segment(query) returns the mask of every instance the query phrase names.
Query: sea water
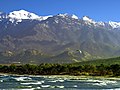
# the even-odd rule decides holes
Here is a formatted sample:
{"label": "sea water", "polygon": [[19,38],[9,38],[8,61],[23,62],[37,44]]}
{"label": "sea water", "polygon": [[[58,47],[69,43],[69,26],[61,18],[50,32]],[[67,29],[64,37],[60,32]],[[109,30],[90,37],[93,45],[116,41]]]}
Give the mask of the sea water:
{"label": "sea water", "polygon": [[28,75],[24,76],[20,76],[16,75],[18,76],[12,75],[0,75],[0,90],[120,90],[120,79],[113,79],[103,78],[99,78],[97,79],[93,77],[91,78],[85,78],[65,76],[26,76]]}

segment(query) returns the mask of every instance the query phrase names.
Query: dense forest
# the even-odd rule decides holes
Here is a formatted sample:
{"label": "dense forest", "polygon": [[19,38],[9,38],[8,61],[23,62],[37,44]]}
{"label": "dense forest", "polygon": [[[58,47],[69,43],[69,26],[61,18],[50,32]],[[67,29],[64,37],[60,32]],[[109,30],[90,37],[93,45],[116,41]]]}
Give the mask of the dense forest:
{"label": "dense forest", "polygon": [[29,64],[21,65],[10,64],[12,65],[0,65],[0,73],[18,74],[24,75],[22,74],[35,75],[78,75],[93,76],[120,76],[120,66],[119,64],[107,65],[102,65],[104,64],[98,65],[83,65],[67,64],[47,64],[33,65]]}

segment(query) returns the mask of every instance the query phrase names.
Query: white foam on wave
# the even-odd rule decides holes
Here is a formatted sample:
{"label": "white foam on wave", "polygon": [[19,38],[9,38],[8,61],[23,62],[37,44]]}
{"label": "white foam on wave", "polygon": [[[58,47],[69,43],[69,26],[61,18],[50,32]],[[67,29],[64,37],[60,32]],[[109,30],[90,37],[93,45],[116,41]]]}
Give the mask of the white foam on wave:
{"label": "white foam on wave", "polygon": [[75,87],[79,87],[76,85],[72,86]]}
{"label": "white foam on wave", "polygon": [[0,80],[0,82],[3,82],[3,80]]}
{"label": "white foam on wave", "polygon": [[55,86],[47,85],[41,85],[42,88],[61,88],[61,89],[65,87],[63,86],[58,86],[60,85]]}
{"label": "white foam on wave", "polygon": [[28,81],[33,79],[29,77],[15,77],[17,78],[13,78],[17,81]]}
{"label": "white foam on wave", "polygon": [[91,82],[102,83],[104,81],[99,80],[95,80],[91,79],[90,80],[86,80],[84,81]]}
{"label": "white foam on wave", "polygon": [[112,83],[113,84],[118,82],[116,81],[111,81],[107,80],[104,82],[108,83]]}
{"label": "white foam on wave", "polygon": [[53,82],[53,83],[58,81],[54,80],[52,81],[47,81],[49,82]]}
{"label": "white foam on wave", "polygon": [[59,88],[64,88],[64,86],[55,86]]}
{"label": "white foam on wave", "polygon": [[36,87],[36,89],[41,89],[41,87]]}
{"label": "white foam on wave", "polygon": [[44,83],[40,81],[37,82],[33,82],[25,83],[20,83],[23,85],[38,85]]}
{"label": "white foam on wave", "polygon": [[63,82],[64,82],[64,80],[58,80],[56,81]]}
{"label": "white foam on wave", "polygon": [[47,81],[50,82],[64,82],[64,80],[53,80],[51,81]]}
{"label": "white foam on wave", "polygon": [[113,90],[120,90],[120,88],[116,88]]}
{"label": "white foam on wave", "polygon": [[46,88],[50,87],[50,85],[41,85],[42,88]]}
{"label": "white foam on wave", "polygon": [[94,85],[100,86],[104,86],[108,85],[104,82],[100,83],[95,83],[91,85]]}
{"label": "white foam on wave", "polygon": [[105,86],[109,84],[117,84],[117,81],[104,80],[95,80],[89,79],[91,80],[87,80],[88,84],[91,84],[91,83],[88,82],[92,82],[92,86],[93,85],[101,86]]}
{"label": "white foam on wave", "polygon": [[[28,89],[16,89],[19,90],[35,90],[35,88],[30,88]],[[14,90],[13,88],[12,90]]]}

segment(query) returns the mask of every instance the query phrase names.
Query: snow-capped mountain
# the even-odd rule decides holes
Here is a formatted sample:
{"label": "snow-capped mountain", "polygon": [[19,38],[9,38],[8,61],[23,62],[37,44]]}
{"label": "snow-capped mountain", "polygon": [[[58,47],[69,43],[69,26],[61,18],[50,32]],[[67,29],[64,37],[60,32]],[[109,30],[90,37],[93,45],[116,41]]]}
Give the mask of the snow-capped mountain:
{"label": "snow-capped mountain", "polygon": [[19,10],[21,11],[14,11],[9,13],[8,17],[18,19],[36,19],[41,18],[39,16],[33,13],[28,12],[24,10]]}
{"label": "snow-capped mountain", "polygon": [[76,19],[80,19],[75,15],[73,13],[72,18]]}
{"label": "snow-capped mountain", "polygon": [[87,16],[83,16],[82,19],[87,22],[94,23],[96,22],[94,21]]}
{"label": "snow-capped mountain", "polygon": [[117,22],[109,21],[109,25],[113,28],[120,28],[120,22]]}
{"label": "snow-capped mountain", "polygon": [[[120,55],[120,22],[111,22],[113,21],[107,22],[98,22],[92,19],[87,16],[80,18],[73,14],[74,15],[64,14],[53,15],[47,16],[40,16],[30,12],[24,10],[20,10],[18,11],[14,11],[7,14],[2,12],[0,12],[0,52],[8,50],[15,52],[18,52],[24,50],[34,49],[46,54],[58,55],[62,52],[64,51],[68,51],[73,52],[77,50],[83,52],[85,52],[77,54],[81,57],[85,59],[95,58],[100,57],[100,58],[105,57],[117,56]],[[69,56],[69,53],[64,53],[64,56]],[[73,63],[73,59],[77,59],[75,57],[71,60]],[[74,56],[73,54],[72,57]]]}
{"label": "snow-capped mountain", "polygon": [[70,15],[67,13],[63,14],[60,14],[56,15],[64,18],[69,17],[70,17],[74,19],[79,19],[78,16],[77,16],[73,14],[74,15]]}
{"label": "snow-capped mountain", "polygon": [[105,27],[107,23],[108,25],[107,26],[109,26],[113,28],[113,29],[120,28],[120,22],[108,21],[110,22],[104,22],[100,21],[102,22],[97,22],[93,20],[87,16],[85,16],[81,19],[84,20],[87,24],[91,25],[91,24],[95,26],[101,26]]}
{"label": "snow-capped mountain", "polygon": [[77,16],[73,14],[74,15],[70,15],[66,13],[64,14],[53,15],[45,16],[40,16],[30,12],[24,10],[21,10],[17,11],[13,11],[7,14],[2,12],[0,12],[0,21],[3,19],[9,19],[10,22],[18,24],[18,22],[22,22],[22,20],[29,20],[27,19],[32,20],[36,20],[40,21],[48,19],[49,17],[58,16],[62,17],[63,18],[71,17],[73,19],[83,20],[85,23],[85,24],[97,26],[99,27],[100,26],[104,27],[108,26],[114,29],[116,28],[120,28],[120,22],[108,21],[110,22],[104,22],[100,21],[102,22],[97,22],[87,16],[82,16],[84,17],[80,18]]}
{"label": "snow-capped mountain", "polygon": [[23,10],[18,10],[20,11],[15,11],[11,12],[8,14],[3,14],[1,11],[0,15],[0,19],[5,18],[9,19],[9,21],[13,23],[15,22],[19,23],[17,22],[22,22],[22,20],[29,20],[27,19],[32,20],[39,20],[40,21],[45,20],[50,17],[53,17],[51,15],[47,16],[39,16],[33,13]]}

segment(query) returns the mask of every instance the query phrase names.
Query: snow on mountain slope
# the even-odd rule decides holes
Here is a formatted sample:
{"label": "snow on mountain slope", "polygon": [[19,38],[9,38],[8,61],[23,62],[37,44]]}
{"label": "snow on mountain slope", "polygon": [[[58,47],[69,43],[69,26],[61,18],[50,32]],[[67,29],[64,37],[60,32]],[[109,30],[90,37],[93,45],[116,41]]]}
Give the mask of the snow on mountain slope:
{"label": "snow on mountain slope", "polygon": [[[0,21],[2,21],[2,19],[6,18],[4,19],[8,18],[10,22],[14,23],[14,21],[17,25],[19,23],[17,22],[22,22],[22,20],[26,19],[35,20],[39,20],[40,21],[45,20],[50,17],[53,17],[53,15],[45,16],[40,16],[30,12],[23,10],[18,10],[20,11],[15,11],[11,12],[8,14],[6,14],[2,12],[0,12]],[[115,22],[111,21],[107,22],[97,22],[90,18],[86,16],[82,17],[81,20],[83,20],[85,23],[86,24],[90,26],[93,26],[93,24],[96,28],[96,26],[100,26],[105,27],[105,24],[109,24],[107,25],[111,26],[111,28],[115,29],[116,28],[120,28],[120,22]],[[59,16],[63,18],[66,18],[71,17],[73,19],[79,19],[76,15],[72,14],[74,15],[70,15],[66,13],[64,14],[60,14],[56,15]]]}
{"label": "snow on mountain slope", "polygon": [[84,21],[93,22],[93,20],[86,16],[85,16],[82,18]]}
{"label": "snow on mountain slope", "polygon": [[67,13],[63,14],[60,14],[56,15],[64,18],[65,18],[69,16],[70,17],[74,19],[79,19],[76,15],[72,14],[74,15],[70,15]]}
{"label": "snow on mountain slope", "polygon": [[72,18],[76,19],[80,19],[75,15],[73,13]]}
{"label": "snow on mountain slope", "polygon": [[40,17],[38,16],[33,13],[28,12],[24,10],[19,10],[21,11],[16,11],[10,12],[8,16],[11,18],[20,19],[36,19]]}
{"label": "snow on mountain slope", "polygon": [[95,26],[100,26],[105,27],[105,23],[107,23],[109,25],[114,29],[116,28],[120,28],[120,22],[115,22],[111,21],[107,22],[104,22],[100,21],[102,22],[97,22],[86,16],[85,16],[81,19],[87,23],[85,24],[91,25],[91,24]]}
{"label": "snow on mountain slope", "polygon": [[113,28],[120,28],[120,22],[117,22],[109,21],[109,25]]}
{"label": "snow on mountain slope", "polygon": [[17,22],[20,22],[24,19],[39,20],[42,21],[40,20],[45,20],[50,17],[53,17],[51,15],[49,16],[39,16],[33,13],[31,13],[27,11],[23,10],[18,10],[20,11],[14,11],[9,13],[8,16],[9,17],[11,22],[13,22],[17,20]]}
{"label": "snow on mountain slope", "polygon": [[66,13],[64,14],[60,14],[56,15],[64,18],[67,18],[65,17],[69,15]]}
{"label": "snow on mountain slope", "polygon": [[90,18],[86,16],[84,16],[83,15],[82,20],[86,22],[85,23],[89,25],[93,25],[96,26],[97,24],[98,23],[94,21]]}

